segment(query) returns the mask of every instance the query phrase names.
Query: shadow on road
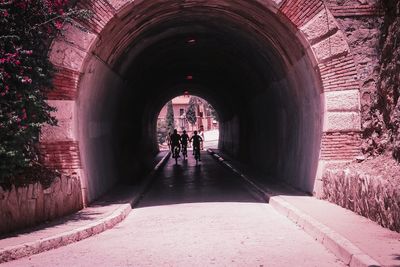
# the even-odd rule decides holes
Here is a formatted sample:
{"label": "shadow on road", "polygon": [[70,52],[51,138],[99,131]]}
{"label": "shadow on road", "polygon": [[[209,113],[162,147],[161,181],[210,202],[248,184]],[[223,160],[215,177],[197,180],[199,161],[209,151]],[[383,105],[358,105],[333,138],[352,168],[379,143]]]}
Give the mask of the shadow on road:
{"label": "shadow on road", "polygon": [[265,202],[265,200],[260,198],[254,190],[254,188],[250,187],[242,178],[225,167],[215,160],[206,152],[202,150],[201,157],[202,160],[197,166],[191,153],[187,160],[179,159],[177,166],[174,160],[170,159],[166,165],[157,175],[151,187],[137,206],[139,208],[154,206],[201,202],[255,202],[253,203]]}

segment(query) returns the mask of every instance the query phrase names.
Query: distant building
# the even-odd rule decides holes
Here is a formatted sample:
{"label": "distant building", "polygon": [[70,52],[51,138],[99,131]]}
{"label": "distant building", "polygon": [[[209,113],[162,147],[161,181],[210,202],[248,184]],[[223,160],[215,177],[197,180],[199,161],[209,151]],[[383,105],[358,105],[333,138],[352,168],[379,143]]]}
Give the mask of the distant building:
{"label": "distant building", "polygon": [[[204,99],[198,98],[200,100],[197,106],[196,113],[196,122],[193,126],[189,123],[186,117],[186,112],[189,106],[189,103],[191,96],[187,95],[179,96],[173,99],[172,98],[173,113],[174,111],[175,128],[181,133],[184,129],[189,133],[191,133],[202,128],[206,131],[211,130],[218,129],[218,122],[213,118],[211,110],[208,104]],[[158,121],[165,121],[167,112],[167,104],[162,109],[159,114]]]}

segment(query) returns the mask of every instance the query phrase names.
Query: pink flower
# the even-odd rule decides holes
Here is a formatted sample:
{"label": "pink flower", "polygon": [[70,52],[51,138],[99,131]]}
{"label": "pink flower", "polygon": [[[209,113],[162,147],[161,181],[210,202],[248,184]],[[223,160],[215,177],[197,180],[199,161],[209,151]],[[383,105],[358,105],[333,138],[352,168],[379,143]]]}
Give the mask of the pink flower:
{"label": "pink flower", "polygon": [[60,30],[61,29],[63,25],[62,22],[58,21],[55,22],[55,27]]}
{"label": "pink flower", "polygon": [[23,83],[28,83],[28,84],[32,83],[32,78],[31,80],[28,76],[24,76],[21,81]]}
{"label": "pink flower", "polygon": [[23,115],[22,113],[22,120],[26,120],[27,119],[27,115],[26,110],[24,107],[22,110]]}
{"label": "pink flower", "polygon": [[24,50],[20,52],[23,54],[30,55],[34,54],[33,53],[33,51],[31,50]]}

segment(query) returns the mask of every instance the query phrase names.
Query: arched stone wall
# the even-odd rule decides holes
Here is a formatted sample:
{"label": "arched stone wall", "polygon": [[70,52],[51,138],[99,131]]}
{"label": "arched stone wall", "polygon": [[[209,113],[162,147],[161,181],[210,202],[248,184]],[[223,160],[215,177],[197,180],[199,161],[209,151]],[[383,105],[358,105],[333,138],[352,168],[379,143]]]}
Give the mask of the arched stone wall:
{"label": "arched stone wall", "polygon": [[[115,116],[125,116],[118,112],[118,107],[127,104],[122,102],[121,95],[132,86],[129,77],[130,62],[140,56],[129,50],[133,45],[137,51],[142,48],[135,42],[139,37],[150,43],[158,43],[156,38],[164,38],[169,32],[145,35],[151,24],[164,23],[178,19],[186,10],[203,15],[205,10],[211,10],[209,19],[222,17],[233,24],[226,27],[240,27],[269,43],[271,53],[266,55],[277,67],[271,71],[278,78],[269,84],[272,93],[249,101],[248,108],[261,105],[260,100],[274,97],[293,101],[282,105],[282,109],[268,120],[280,129],[275,134],[277,139],[290,129],[290,112],[305,111],[295,114],[298,128],[298,136],[287,144],[285,155],[279,156],[279,160],[271,162],[278,166],[272,173],[284,176],[287,181],[306,191],[312,191],[315,179],[326,161],[353,159],[359,152],[360,132],[359,86],[355,64],[344,35],[340,30],[329,9],[322,0],[214,1],[187,0],[183,1],[158,1],[93,0],[89,1],[78,1],[77,6],[94,11],[91,20],[79,22],[89,30],[85,31],[76,26],[66,25],[65,37],[54,40],[49,57],[58,70],[55,80],[55,90],[48,96],[50,104],[58,108],[56,114],[60,127],[45,127],[41,137],[42,151],[48,164],[80,174],[85,202],[91,201],[109,189],[117,181],[109,177],[123,167],[112,161],[114,153],[129,156],[130,151],[114,150],[114,146],[122,146],[116,141],[128,138],[121,131],[113,136],[114,130],[123,127],[135,131],[127,124],[129,117],[112,124]],[[241,118],[227,115],[221,137],[221,147],[231,154],[250,154],[230,148],[241,143],[239,133],[244,126],[237,123]],[[229,110],[230,106],[210,91],[198,93],[213,100],[223,109]],[[143,145],[150,151],[155,151],[155,143],[150,139]],[[96,163],[105,159],[100,157],[107,154],[110,166],[105,167]],[[151,125],[143,124],[147,134],[154,131]],[[246,119],[255,130],[256,122]],[[305,97],[301,96],[303,88],[308,88]],[[248,112],[252,114],[262,111],[257,108]],[[256,165],[263,165],[255,159],[249,160]],[[145,108],[152,112],[152,106],[148,103]],[[259,133],[268,131],[260,125]],[[308,120],[313,121],[310,125],[303,123]],[[186,32],[183,24],[179,31]],[[293,88],[287,91],[277,88]],[[160,101],[169,99],[165,96]],[[294,170],[299,174],[294,177]]]}

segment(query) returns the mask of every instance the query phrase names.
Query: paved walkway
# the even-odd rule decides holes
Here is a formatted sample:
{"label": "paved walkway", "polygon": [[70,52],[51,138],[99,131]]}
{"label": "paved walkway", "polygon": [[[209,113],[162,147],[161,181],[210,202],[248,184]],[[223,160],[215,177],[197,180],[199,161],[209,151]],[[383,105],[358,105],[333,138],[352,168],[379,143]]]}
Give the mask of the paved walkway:
{"label": "paved walkway", "polygon": [[[357,248],[364,254],[369,256],[380,265],[385,266],[400,266],[400,233],[391,231],[364,217],[358,215],[337,205],[305,195],[288,187],[277,184],[271,184],[260,178],[262,175],[258,174],[242,165],[228,156],[223,154],[217,150],[212,150],[222,157],[220,161],[225,160],[232,168],[258,186],[267,198],[271,198],[270,204],[286,216],[299,225],[316,238],[322,238],[323,233],[315,228],[320,227],[323,232],[329,232],[337,234],[335,237],[338,244],[329,243],[330,241],[319,240],[332,250],[342,253],[344,258],[349,257],[348,254]],[[310,225],[310,221],[318,225],[317,227]],[[305,222],[304,217],[308,217],[309,222]],[[331,246],[343,246],[340,248],[336,248]]]}
{"label": "paved walkway", "polygon": [[[197,167],[190,157],[188,162],[175,166],[171,160],[157,177],[151,188],[135,210],[129,213],[126,208],[139,199],[143,189],[131,187],[118,188],[92,206],[66,218],[4,238],[0,240],[0,261],[10,248],[18,248],[15,256],[22,255],[23,250],[34,244],[39,247],[50,243],[55,248],[86,237],[81,234],[69,240],[72,234],[84,229],[90,229],[85,235],[93,235],[110,228],[126,217],[126,219],[110,230],[74,244],[4,264],[4,266],[64,266],[68,265],[81,266],[160,266],[204,266],[208,265],[223,266],[343,266],[343,262],[352,266],[367,266],[374,262],[379,266],[400,266],[400,234],[385,229],[371,221],[333,204],[310,197],[280,185],[263,183],[255,173],[226,156],[221,160],[236,170],[236,174],[221,165],[203,152],[203,161]],[[238,173],[247,179],[252,178],[258,190],[239,179]],[[265,198],[269,199],[269,205],[262,202]],[[53,243],[47,241],[53,237]]]}
{"label": "paved walkway", "polygon": [[4,266],[208,266],[346,266],[324,247],[285,217],[281,215],[269,205],[260,201],[239,177],[219,164],[204,152],[201,164],[196,166],[190,154],[189,161],[180,161],[177,166],[172,159],[156,177],[150,189],[132,212],[120,223],[112,229],[76,243],[53,250],[4,264]]}
{"label": "paved walkway", "polygon": [[27,256],[62,246],[90,237],[113,227],[125,218],[131,210],[133,205],[137,203],[151,182],[154,174],[168,159],[168,152],[161,152],[155,158],[153,164],[155,167],[139,186],[118,186],[86,208],[68,216],[30,228],[0,237],[0,263]]}

